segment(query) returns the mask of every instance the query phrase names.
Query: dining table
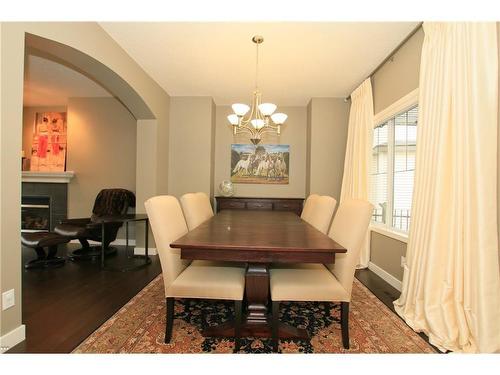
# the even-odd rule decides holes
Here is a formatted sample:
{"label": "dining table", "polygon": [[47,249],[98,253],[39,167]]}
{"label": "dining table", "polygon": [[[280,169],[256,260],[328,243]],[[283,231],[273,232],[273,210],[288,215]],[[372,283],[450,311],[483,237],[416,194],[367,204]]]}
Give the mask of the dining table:
{"label": "dining table", "polygon": [[[246,265],[244,302],[245,310],[241,330],[241,337],[271,337],[270,296],[270,267],[296,263],[314,263],[331,264],[335,262],[335,255],[348,251],[327,235],[318,230],[294,213],[284,211],[244,210],[223,210],[172,243],[171,247],[180,249],[181,258],[188,260],[204,260],[242,263]],[[202,335],[209,337],[234,337],[234,321],[230,321],[204,329]],[[281,322],[278,331],[279,337],[286,339],[309,339],[308,331]]]}

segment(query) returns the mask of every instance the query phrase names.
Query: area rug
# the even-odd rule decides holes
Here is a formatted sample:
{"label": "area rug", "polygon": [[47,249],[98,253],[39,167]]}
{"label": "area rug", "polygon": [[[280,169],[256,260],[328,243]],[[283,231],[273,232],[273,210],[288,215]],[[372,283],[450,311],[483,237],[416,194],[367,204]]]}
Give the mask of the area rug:
{"label": "area rug", "polygon": [[[164,344],[165,312],[165,302],[162,276],[160,275],[147,286],[73,351],[75,353],[233,353],[234,340],[219,338],[204,338],[200,332],[205,327],[220,324],[232,318],[234,311],[232,303],[200,300],[176,300],[172,341],[168,344]],[[281,303],[280,320],[294,326],[307,329],[312,340],[280,340],[279,353],[434,353],[434,349],[379,300],[363,285],[355,278],[350,307],[350,349],[346,350],[342,347],[340,324],[340,305],[328,303]],[[271,339],[243,338],[240,353],[272,353]]]}

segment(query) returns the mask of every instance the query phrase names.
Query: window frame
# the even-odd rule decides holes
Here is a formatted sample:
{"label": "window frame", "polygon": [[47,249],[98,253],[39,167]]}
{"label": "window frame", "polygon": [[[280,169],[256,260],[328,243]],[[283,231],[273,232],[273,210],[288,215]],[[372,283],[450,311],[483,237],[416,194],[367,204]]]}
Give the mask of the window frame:
{"label": "window frame", "polygon": [[[393,141],[388,142],[387,149],[388,155],[387,174],[387,194],[388,198],[385,223],[370,221],[370,227],[371,231],[379,233],[403,242],[407,242],[408,236],[408,232],[397,229],[392,226],[393,218],[394,194],[394,138],[395,126],[393,124],[388,127],[388,139]],[[374,117],[373,129],[393,119],[399,115],[409,110],[418,105],[418,88],[417,88],[379,112]]]}

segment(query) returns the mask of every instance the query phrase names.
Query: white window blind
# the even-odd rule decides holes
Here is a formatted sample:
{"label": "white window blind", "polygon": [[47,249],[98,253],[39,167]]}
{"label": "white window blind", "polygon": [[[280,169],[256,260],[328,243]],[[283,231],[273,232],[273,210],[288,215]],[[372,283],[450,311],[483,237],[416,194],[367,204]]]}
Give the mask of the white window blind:
{"label": "white window blind", "polygon": [[376,126],[373,133],[372,164],[370,187],[370,200],[375,207],[372,221],[400,231],[408,232],[411,220],[411,208],[415,167],[416,133],[419,107],[415,106],[403,112]]}

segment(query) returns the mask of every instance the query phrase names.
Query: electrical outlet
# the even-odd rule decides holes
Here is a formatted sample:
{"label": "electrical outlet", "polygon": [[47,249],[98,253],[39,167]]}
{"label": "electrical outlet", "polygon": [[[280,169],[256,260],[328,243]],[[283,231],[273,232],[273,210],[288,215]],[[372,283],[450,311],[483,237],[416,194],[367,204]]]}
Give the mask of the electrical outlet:
{"label": "electrical outlet", "polygon": [[14,289],[12,289],[7,291],[2,294],[2,310],[6,310],[9,308],[14,306],[15,304],[15,294]]}
{"label": "electrical outlet", "polygon": [[401,257],[401,267],[404,267],[406,264],[406,257],[402,256]]}

